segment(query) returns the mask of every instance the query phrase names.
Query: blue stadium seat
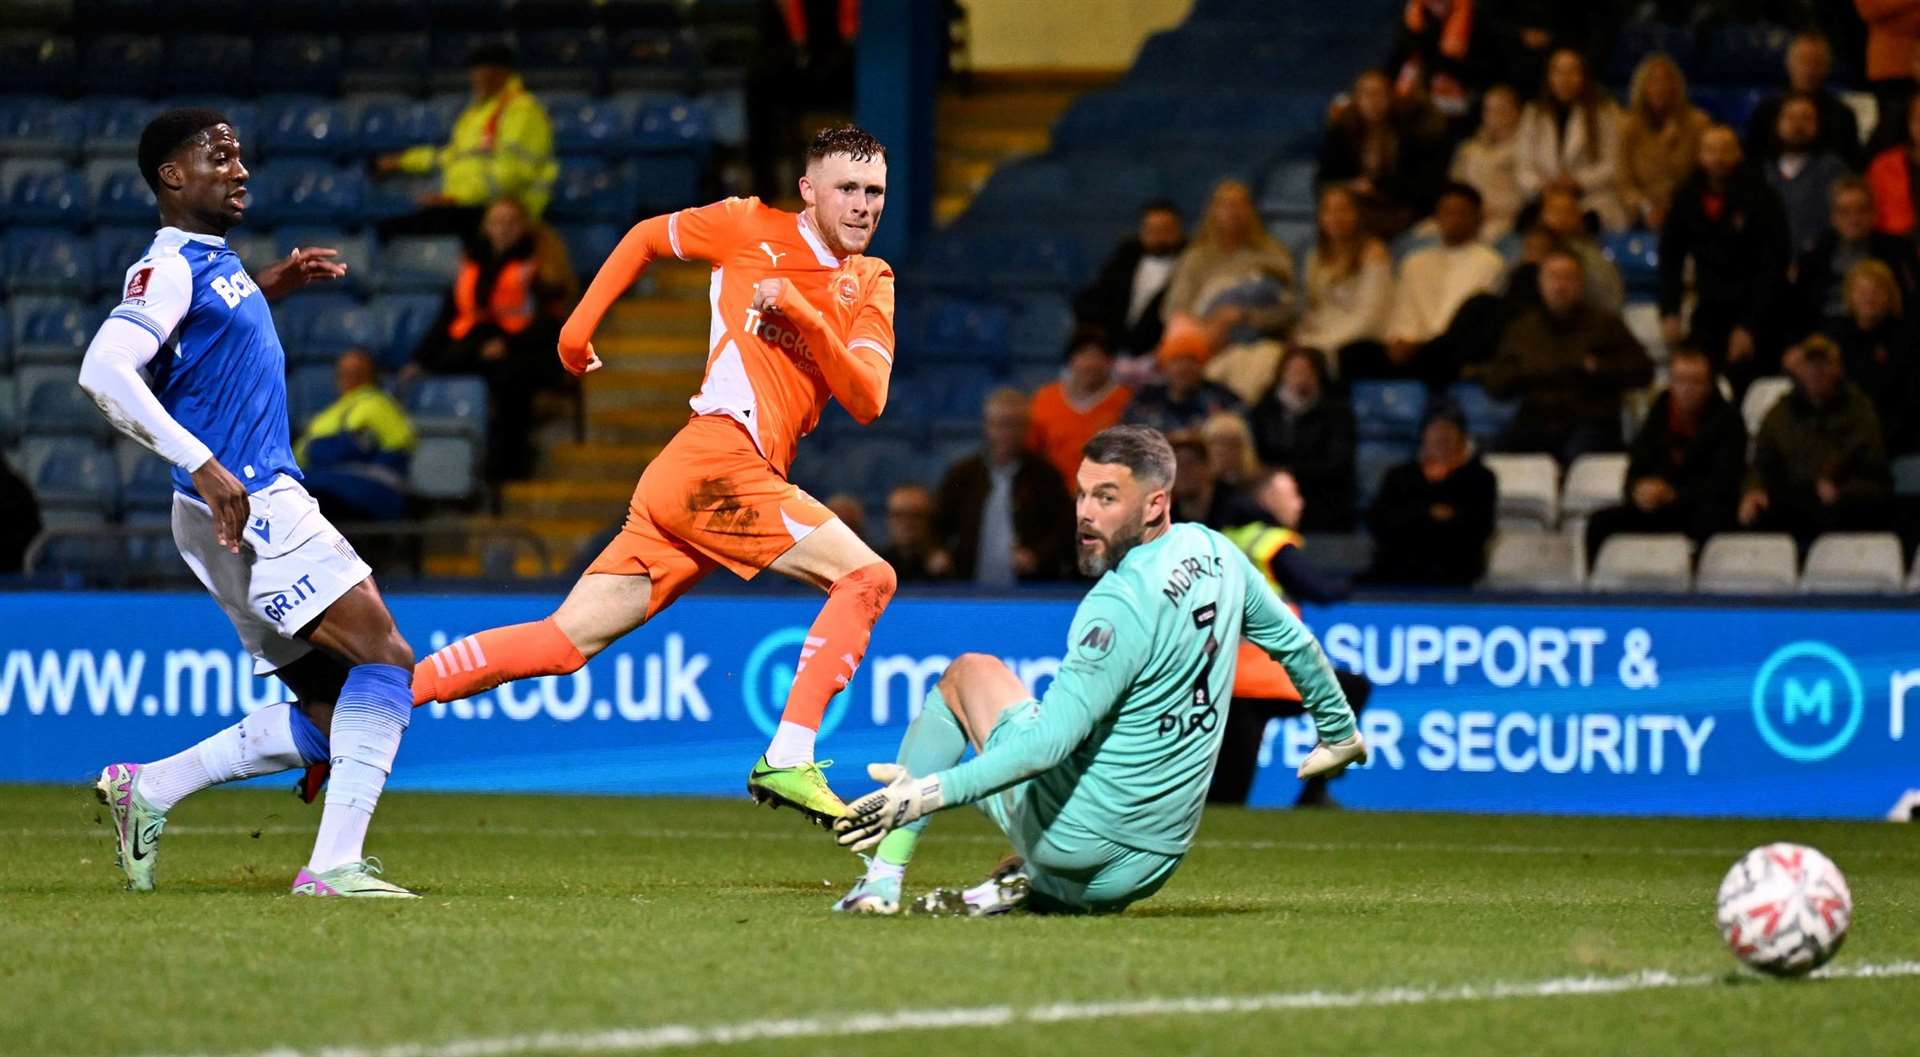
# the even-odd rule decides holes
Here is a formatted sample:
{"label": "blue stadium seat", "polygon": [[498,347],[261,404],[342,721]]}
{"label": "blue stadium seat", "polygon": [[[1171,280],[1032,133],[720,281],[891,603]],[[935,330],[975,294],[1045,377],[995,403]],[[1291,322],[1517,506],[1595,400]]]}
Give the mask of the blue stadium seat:
{"label": "blue stadium seat", "polygon": [[441,29],[446,23],[436,17],[433,30],[430,35],[431,55],[428,77],[429,90],[435,92],[466,92],[470,81],[466,60],[471,51],[478,45],[500,42],[503,35],[497,29]]}
{"label": "blue stadium seat", "polygon": [[172,501],[171,464],[144,451],[137,452],[126,466],[121,489],[122,504],[126,511],[161,512],[171,511]]}
{"label": "blue stadium seat", "polygon": [[24,427],[26,434],[38,437],[87,437],[102,441],[109,437],[111,428],[91,399],[80,389],[73,373],[65,370],[38,377],[24,393]]}
{"label": "blue stadium seat", "polygon": [[13,299],[11,306],[14,326],[13,360],[21,364],[77,364],[91,338],[93,315],[79,300],[71,298],[21,298]]}
{"label": "blue stadium seat", "polygon": [[411,295],[388,295],[378,298],[372,305],[382,333],[381,366],[386,369],[396,369],[406,364],[440,313],[444,299],[444,294],[415,294]]}
{"label": "blue stadium seat", "polygon": [[378,361],[387,337],[381,326],[382,321],[370,307],[354,305],[322,312],[313,316],[302,340],[301,363],[333,363],[346,349],[358,347],[372,353]]}
{"label": "blue stadium seat", "polygon": [[1065,346],[1072,333],[1075,320],[1071,306],[1063,296],[1036,296],[1023,303],[1014,319],[1009,338],[1012,355],[1018,363],[1043,366],[1056,370],[1064,358]]}
{"label": "blue stadium seat", "polygon": [[1260,194],[1259,206],[1264,215],[1310,215],[1316,212],[1317,205],[1314,187],[1317,165],[1312,159],[1292,159],[1277,164],[1267,172]]}
{"label": "blue stadium seat", "polygon": [[282,93],[305,92],[332,96],[340,87],[343,52],[341,38],[330,35],[314,35],[290,32],[269,34],[262,37],[256,45],[253,78],[256,91],[263,93]]}
{"label": "blue stadium seat", "polygon": [[71,157],[77,155],[85,129],[85,110],[78,105],[37,97],[0,98],[0,157]]}
{"label": "blue stadium seat", "polygon": [[1658,235],[1646,232],[1625,232],[1606,236],[1602,246],[1604,254],[1618,268],[1628,295],[1654,296],[1658,293],[1659,279]]}
{"label": "blue stadium seat", "polygon": [[341,168],[321,162],[286,162],[254,171],[249,183],[251,216],[257,223],[280,224],[312,224],[359,218],[367,179],[361,169],[351,167]]}
{"label": "blue stadium seat", "polygon": [[[592,158],[571,157],[561,159],[559,177],[555,185],[548,215],[555,220],[622,222],[631,220],[635,213],[634,193],[638,182],[629,167],[611,165]],[[691,195],[676,199],[683,206]]]}
{"label": "blue stadium seat", "polygon": [[633,136],[633,110],[631,104],[615,99],[597,99],[577,94],[555,93],[544,100],[552,124],[554,149],[563,154],[597,155],[619,154],[628,150]]}
{"label": "blue stadium seat", "polygon": [[889,440],[872,440],[856,437],[849,439],[836,450],[834,480],[837,487],[857,493],[883,495],[898,484],[921,481],[924,457],[921,452],[912,447]]}
{"label": "blue stadium seat", "polygon": [[1014,240],[1012,251],[990,274],[994,287],[1018,293],[1039,290],[1048,290],[1069,293],[1090,277],[1091,267],[1087,262],[1087,255],[1077,235],[1045,231],[1032,231],[1024,238]]}
{"label": "blue stadium seat", "polygon": [[1698,89],[1690,89],[1690,98],[1713,119],[1737,129],[1745,128],[1761,102],[1776,90],[1770,87],[1750,86],[1703,86]]}
{"label": "blue stadium seat", "polygon": [[93,266],[97,285],[104,290],[118,290],[129,268],[144,256],[154,239],[154,230],[150,228],[116,227],[96,229],[91,240]]}
{"label": "blue stadium seat", "polygon": [[489,407],[486,379],[476,376],[446,375],[421,378],[407,389],[404,399],[406,409],[417,431],[424,436],[466,436],[477,442],[486,435]]}
{"label": "blue stadium seat", "polygon": [[635,29],[616,34],[609,43],[609,86],[615,90],[681,90],[692,86],[700,75],[701,63],[698,54],[685,35],[675,31],[658,29]]}
{"label": "blue stadium seat", "polygon": [[297,367],[289,372],[287,383],[287,400],[291,425],[296,439],[315,414],[329,405],[338,396],[335,390],[334,369],[327,365]]}
{"label": "blue stadium seat", "polygon": [[[1656,52],[1663,52],[1675,60],[1690,77],[1698,73],[1695,57],[1696,47],[1692,30],[1685,27],[1651,22],[1634,22],[1618,27],[1613,48],[1605,67],[1605,81],[1625,85],[1643,58]],[[1777,78],[1780,68],[1777,64],[1773,72]]]}
{"label": "blue stadium seat", "polygon": [[1469,434],[1484,451],[1504,432],[1518,410],[1518,400],[1497,401],[1490,397],[1479,383],[1461,382],[1449,387],[1447,397],[1466,417]]}
{"label": "blue stadium seat", "polygon": [[1700,73],[1703,81],[1720,84],[1766,85],[1771,89],[1783,79],[1785,53],[1793,33],[1783,26],[1762,24],[1730,24],[1717,27],[1708,34]]}
{"label": "blue stadium seat", "polygon": [[165,96],[200,95],[212,93],[233,94],[250,94],[253,89],[254,47],[251,37],[220,33],[179,34],[170,41],[157,75],[158,92]]}
{"label": "blue stadium seat", "polygon": [[35,32],[9,32],[0,37],[0,92],[30,94],[65,95],[72,91],[78,66],[77,49],[74,38]]}
{"label": "blue stadium seat", "polygon": [[93,187],[94,213],[97,222],[105,224],[157,224],[157,204],[152,191],[134,164],[126,161],[102,161],[89,164],[87,171]]}
{"label": "blue stadium seat", "polygon": [[1416,440],[1426,405],[1426,389],[1422,383],[1411,381],[1365,381],[1354,383],[1351,389],[1351,401],[1355,418],[1357,436],[1362,440],[1410,443]]}
{"label": "blue stadium seat", "polygon": [[1057,158],[1035,157],[1012,162],[996,169],[966,210],[969,222],[1013,221],[1038,214],[1055,215],[1057,211],[1073,208],[1077,192],[1071,167]]}
{"label": "blue stadium seat", "polygon": [[1358,511],[1363,513],[1370,507],[1384,477],[1390,469],[1413,458],[1417,446],[1406,442],[1371,440],[1363,439],[1355,447],[1355,487]]}
{"label": "blue stadium seat", "polygon": [[83,239],[64,229],[17,228],[7,233],[6,248],[9,291],[13,293],[45,293],[81,296],[92,293],[95,285],[93,253]]}
{"label": "blue stadium seat", "polygon": [[703,157],[710,148],[714,138],[712,122],[704,108],[692,100],[681,98],[646,97],[641,101],[634,121],[632,142],[635,148],[644,152],[690,152]]}
{"label": "blue stadium seat", "polygon": [[632,219],[636,209],[642,213],[655,213],[683,207],[700,196],[703,165],[699,158],[683,153],[643,156],[626,163],[633,189],[625,197],[629,211],[623,216],[608,216],[603,219],[625,222]]}
{"label": "blue stadium seat", "polygon": [[[377,268],[373,239],[365,234],[349,233],[337,227],[281,227],[274,231],[272,255],[274,259],[284,258],[297,248],[325,247],[337,250],[339,255],[334,259],[348,267],[346,277],[328,282],[323,289],[334,292],[353,291],[371,291]],[[264,267],[264,262],[249,265],[255,268]]]}
{"label": "blue stadium seat", "polygon": [[926,345],[907,351],[924,363],[1001,362],[1007,359],[1013,322],[1012,312],[1004,302],[941,296],[925,303],[922,328],[917,334]]}
{"label": "blue stadium seat", "polygon": [[335,101],[316,97],[299,96],[282,98],[265,106],[263,127],[255,136],[263,142],[264,151],[276,159],[285,156],[343,158],[356,154],[358,147],[347,111]]}
{"label": "blue stadium seat", "polygon": [[89,98],[85,103],[85,134],[82,146],[88,156],[101,158],[112,157],[124,161],[136,152],[139,137],[146,124],[164,108],[162,104],[128,97],[107,96]]}
{"label": "blue stadium seat", "polygon": [[406,237],[394,239],[382,246],[379,252],[379,273],[375,286],[383,292],[444,293],[451,284],[461,261],[461,247],[458,239],[450,237]]}
{"label": "blue stadium seat", "polygon": [[257,274],[273,262],[278,256],[273,238],[269,232],[248,225],[229,232],[227,239],[229,247],[253,273]]}
{"label": "blue stadium seat", "polygon": [[345,91],[390,92],[417,94],[427,89],[426,72],[431,64],[431,44],[425,32],[355,34],[345,41],[341,86]]}
{"label": "blue stadium seat", "polygon": [[10,221],[37,224],[54,224],[73,228],[84,227],[92,218],[92,194],[84,175],[76,169],[61,169],[56,171],[25,173],[15,179],[7,197]]}
{"label": "blue stadium seat", "polygon": [[[19,405],[18,382],[15,376],[5,370],[5,356],[0,356],[0,449],[10,446],[19,438],[23,413]],[[4,310],[0,308],[0,316],[4,316]]]}
{"label": "blue stadium seat", "polygon": [[425,436],[419,440],[411,456],[408,471],[410,494],[423,499],[454,502],[472,499],[478,492],[477,466],[480,447],[477,441],[465,436]]}
{"label": "blue stadium seat", "polygon": [[608,60],[608,46],[605,36],[598,30],[567,28],[521,34],[518,41],[520,72],[531,89],[542,94],[561,91],[592,92],[602,88]]}
{"label": "blue stadium seat", "polygon": [[362,149],[373,154],[403,150],[416,145],[445,143],[450,133],[450,126],[442,109],[426,103],[410,100],[377,98],[364,101],[359,108],[355,136]]}
{"label": "blue stadium seat", "polygon": [[158,37],[110,34],[87,39],[82,48],[82,58],[78,69],[77,86],[86,94],[117,94],[149,96],[155,93],[158,75],[163,65],[163,44]]}
{"label": "blue stadium seat", "polygon": [[576,274],[584,280],[589,279],[596,272],[624,236],[625,230],[614,224],[563,225],[557,229],[558,236],[567,249],[569,260]]}
{"label": "blue stadium seat", "polygon": [[[74,512],[99,515],[103,520],[117,513],[119,502],[119,477],[112,453],[95,445],[84,443],[64,443],[53,446],[34,469],[33,478],[34,491],[44,511]],[[100,417],[88,403],[86,410],[96,418]]]}
{"label": "blue stadium seat", "polygon": [[360,307],[359,301],[344,292],[322,288],[303,292],[296,296],[285,298],[273,304],[272,309],[276,330],[287,352],[290,362],[300,359],[309,339],[323,315],[349,311]]}
{"label": "blue stadium seat", "polygon": [[747,128],[745,90],[737,87],[708,92],[699,97],[699,103],[706,111],[713,129],[714,142],[731,147],[738,147],[746,144]]}

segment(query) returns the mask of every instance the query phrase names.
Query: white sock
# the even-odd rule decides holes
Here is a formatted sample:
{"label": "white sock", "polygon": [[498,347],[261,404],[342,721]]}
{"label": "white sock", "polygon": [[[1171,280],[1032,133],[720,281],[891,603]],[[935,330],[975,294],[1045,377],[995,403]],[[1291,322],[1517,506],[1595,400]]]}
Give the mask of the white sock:
{"label": "white sock", "polygon": [[803,725],[781,720],[765,755],[769,765],[778,768],[798,766],[813,762],[817,731]]}
{"label": "white sock", "polygon": [[189,795],[218,784],[289,770],[303,765],[291,726],[292,704],[279,703],[258,710],[232,726],[222,729],[189,749],[143,767],[136,784],[139,794],[157,811],[165,813]]}
{"label": "white sock", "polygon": [[371,820],[411,714],[410,672],[388,665],[360,665],[352,670],[335,706],[331,731],[332,765],[320,826],[308,868],[317,873],[364,859],[363,846]]}

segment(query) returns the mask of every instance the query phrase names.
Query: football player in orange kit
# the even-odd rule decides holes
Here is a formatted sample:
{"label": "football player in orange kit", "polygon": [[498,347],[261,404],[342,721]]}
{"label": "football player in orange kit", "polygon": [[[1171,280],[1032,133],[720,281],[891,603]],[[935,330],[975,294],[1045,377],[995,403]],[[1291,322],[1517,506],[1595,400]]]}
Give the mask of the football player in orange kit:
{"label": "football player in orange kit", "polygon": [[624,527],[548,619],[479,632],[451,643],[415,667],[415,702],[460,700],[514,679],[571,673],[615,641],[645,623],[717,566],[748,580],[767,569],[818,586],[829,596],[806,639],[781,720],[765,754],[750,771],[747,790],[758,801],[793,806],[823,825],[847,813],[814,760],[814,739],[830,697],[848,685],[867,647],[871,630],[896,590],[895,572],[822,504],[786,480],[798,440],[815,427],[830,397],[865,425],[885,408],[893,357],[894,276],[887,263],[864,255],[885,206],[886,163],[883,145],[858,127],[822,130],[811,143],[799,189],[806,207],[797,214],[739,197],[646,220],[632,228],[600,270],[561,332],[558,355],[569,372],[580,376],[601,366],[590,340],[605,313],[658,256],[712,262],[707,370],[687,424],[644,470]]}

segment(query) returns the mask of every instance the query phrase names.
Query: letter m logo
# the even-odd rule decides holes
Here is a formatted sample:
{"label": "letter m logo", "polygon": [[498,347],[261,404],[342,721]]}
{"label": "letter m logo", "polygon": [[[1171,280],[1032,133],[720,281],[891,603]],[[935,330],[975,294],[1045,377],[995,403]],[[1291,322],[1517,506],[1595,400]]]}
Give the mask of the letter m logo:
{"label": "letter m logo", "polygon": [[1114,635],[1114,630],[1110,626],[1099,624],[1090,628],[1078,645],[1090,653],[1103,653],[1111,647]]}
{"label": "letter m logo", "polygon": [[1802,716],[1813,716],[1820,725],[1829,725],[1832,721],[1832,682],[1827,679],[1819,679],[1810,693],[1798,679],[1788,678],[1785,683],[1783,720],[1789,724],[1796,723]]}

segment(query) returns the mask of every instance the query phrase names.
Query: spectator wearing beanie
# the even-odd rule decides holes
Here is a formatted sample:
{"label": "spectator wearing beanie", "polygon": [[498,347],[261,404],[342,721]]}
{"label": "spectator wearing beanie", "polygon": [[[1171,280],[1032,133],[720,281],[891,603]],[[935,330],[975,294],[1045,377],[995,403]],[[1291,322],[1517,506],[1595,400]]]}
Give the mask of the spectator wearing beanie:
{"label": "spectator wearing beanie", "polygon": [[1132,389],[1115,381],[1113,373],[1114,358],[1104,329],[1082,324],[1068,342],[1066,367],[1059,379],[1040,388],[1032,399],[1027,447],[1050,462],[1071,491],[1076,480],[1083,447],[1094,434],[1119,422],[1133,396]]}
{"label": "spectator wearing beanie", "polygon": [[1205,367],[1214,347],[1206,327],[1190,317],[1177,316],[1169,321],[1156,359],[1165,380],[1145,386],[1136,393],[1123,418],[1127,423],[1150,426],[1166,434],[1198,429],[1208,417],[1219,411],[1240,411],[1241,403],[1230,390],[1205,378]]}

